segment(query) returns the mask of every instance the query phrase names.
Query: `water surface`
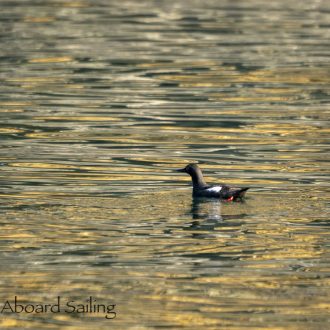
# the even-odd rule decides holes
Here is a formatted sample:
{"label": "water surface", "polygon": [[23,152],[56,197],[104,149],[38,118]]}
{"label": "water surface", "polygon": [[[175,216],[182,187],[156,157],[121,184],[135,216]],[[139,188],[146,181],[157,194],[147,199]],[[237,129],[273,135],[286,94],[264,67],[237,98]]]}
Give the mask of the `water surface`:
{"label": "water surface", "polygon": [[[0,326],[7,329],[103,329],[107,327],[122,329],[324,329],[329,327],[329,146],[329,44],[330,5],[322,0],[299,4],[295,1],[174,1],[31,1],[0,1],[1,39],[0,62],[1,224],[0,257],[1,306],[16,295],[25,303],[55,302],[57,297],[84,303],[91,296],[99,301],[116,304],[116,318],[108,321],[102,313],[81,313],[1,314]],[[208,181],[251,187],[245,203],[222,203],[212,200],[192,200],[189,177],[173,171],[191,162],[199,162]]]}

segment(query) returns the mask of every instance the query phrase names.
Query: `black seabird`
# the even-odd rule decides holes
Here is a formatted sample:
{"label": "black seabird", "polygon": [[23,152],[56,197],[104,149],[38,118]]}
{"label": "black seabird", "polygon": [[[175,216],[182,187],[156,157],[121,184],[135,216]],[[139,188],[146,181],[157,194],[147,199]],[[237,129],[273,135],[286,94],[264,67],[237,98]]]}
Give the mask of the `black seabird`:
{"label": "black seabird", "polygon": [[190,164],[183,168],[176,171],[181,172],[187,173],[191,176],[193,185],[193,197],[202,197],[224,199],[222,200],[231,201],[242,200],[246,192],[249,188],[248,187],[244,188],[233,188],[229,186],[225,185],[208,185],[205,181],[201,170],[197,164]]}

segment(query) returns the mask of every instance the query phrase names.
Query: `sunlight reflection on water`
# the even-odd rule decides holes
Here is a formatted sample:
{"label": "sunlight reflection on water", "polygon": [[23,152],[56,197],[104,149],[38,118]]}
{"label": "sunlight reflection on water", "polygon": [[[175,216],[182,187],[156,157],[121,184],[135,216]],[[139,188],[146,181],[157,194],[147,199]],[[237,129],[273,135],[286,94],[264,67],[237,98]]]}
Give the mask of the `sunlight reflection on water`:
{"label": "sunlight reflection on water", "polygon": [[[100,315],[71,315],[67,314],[25,315],[6,314],[0,321],[1,327],[11,329],[31,328],[102,329],[110,325],[120,329],[156,329],[162,327],[196,329],[243,329],[248,323],[252,330],[270,327],[281,329],[327,329],[329,304],[328,164],[329,38],[329,5],[321,0],[298,4],[290,0],[267,3],[256,0],[247,2],[211,1],[160,2],[50,1],[3,1],[0,16],[2,24],[0,121],[1,219],[1,303],[17,295],[25,302],[53,301],[58,295],[84,301],[90,296],[117,303],[118,318],[110,322]],[[233,204],[210,200],[196,201],[191,198],[190,179],[173,171],[190,162],[199,162],[209,182],[222,182],[251,187],[246,202]]]}

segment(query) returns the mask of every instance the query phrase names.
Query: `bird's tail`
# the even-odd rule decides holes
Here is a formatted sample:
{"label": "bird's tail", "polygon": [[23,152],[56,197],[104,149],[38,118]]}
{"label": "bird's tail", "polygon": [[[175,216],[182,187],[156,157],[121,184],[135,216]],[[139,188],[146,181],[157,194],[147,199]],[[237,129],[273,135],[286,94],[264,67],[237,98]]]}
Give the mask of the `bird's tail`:
{"label": "bird's tail", "polygon": [[237,190],[233,192],[233,196],[232,194],[234,200],[238,199],[242,199],[245,195],[246,191],[250,188],[248,187],[244,188],[242,188]]}

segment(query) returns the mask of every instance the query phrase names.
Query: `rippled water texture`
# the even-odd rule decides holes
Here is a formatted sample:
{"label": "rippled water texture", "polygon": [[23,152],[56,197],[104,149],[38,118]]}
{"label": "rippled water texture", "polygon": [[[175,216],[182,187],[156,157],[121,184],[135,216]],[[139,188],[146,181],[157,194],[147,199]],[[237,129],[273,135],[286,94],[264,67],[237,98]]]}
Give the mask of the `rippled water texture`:
{"label": "rippled water texture", "polygon": [[[29,0],[0,0],[0,117],[1,232],[0,249],[0,307],[16,295],[24,303],[55,303],[57,298],[84,303],[91,296],[99,302],[114,303],[117,317],[108,321],[102,313],[0,313],[0,325],[2,329],[222,329],[330,329],[329,214],[329,167],[330,5],[328,1],[211,1],[187,0],[183,1]],[[189,176],[173,171],[191,162],[199,162],[208,181],[251,187],[245,203],[222,203],[213,200],[192,200]]]}

